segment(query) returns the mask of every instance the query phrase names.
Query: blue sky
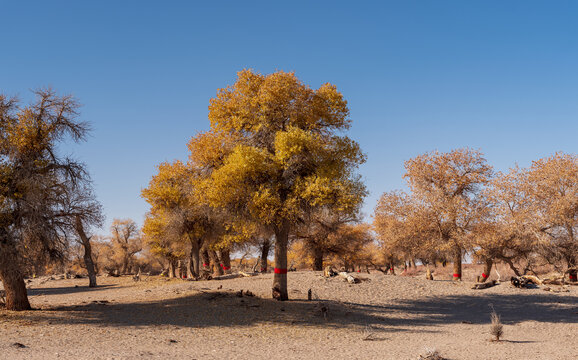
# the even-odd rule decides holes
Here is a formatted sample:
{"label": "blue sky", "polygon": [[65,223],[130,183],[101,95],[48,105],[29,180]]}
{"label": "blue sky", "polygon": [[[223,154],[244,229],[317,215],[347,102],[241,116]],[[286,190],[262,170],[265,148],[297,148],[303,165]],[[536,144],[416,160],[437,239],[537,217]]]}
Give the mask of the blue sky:
{"label": "blue sky", "polygon": [[482,150],[495,169],[504,170],[517,163],[523,166],[557,151],[578,153],[578,3],[571,1],[321,1],[262,2],[126,1],[1,1],[0,92],[18,96],[25,102],[30,99],[29,89],[50,85],[61,94],[72,93],[83,103],[81,119],[91,122],[94,130],[87,143],[62,149],[86,163],[95,182],[97,196],[104,206],[108,224],[115,218],[132,218],[141,224],[148,205],[139,197],[141,189],[146,187],[159,162],[187,157],[186,143],[194,133],[208,128],[207,105],[218,89],[234,82],[238,71],[247,67],[266,74],[277,70],[294,71],[301,80],[314,88],[328,81],[337,85],[349,103],[353,124],[350,134],[368,155],[368,162],[360,169],[370,192],[363,211],[370,216],[380,193],[405,186],[402,162],[423,152],[468,146]]}

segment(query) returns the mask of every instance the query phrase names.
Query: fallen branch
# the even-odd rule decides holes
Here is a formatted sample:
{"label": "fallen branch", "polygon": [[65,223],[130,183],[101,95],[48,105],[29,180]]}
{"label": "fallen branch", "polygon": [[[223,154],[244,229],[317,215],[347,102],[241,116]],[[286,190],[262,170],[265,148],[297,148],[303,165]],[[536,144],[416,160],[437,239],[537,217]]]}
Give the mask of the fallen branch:
{"label": "fallen branch", "polygon": [[244,277],[250,277],[259,275],[261,273],[255,272],[251,273],[247,273],[242,271],[239,271],[238,274],[243,276]]}
{"label": "fallen branch", "polygon": [[472,286],[472,289],[484,289],[489,288],[495,286],[498,282],[495,280],[491,280],[491,281],[483,283],[477,283]]}

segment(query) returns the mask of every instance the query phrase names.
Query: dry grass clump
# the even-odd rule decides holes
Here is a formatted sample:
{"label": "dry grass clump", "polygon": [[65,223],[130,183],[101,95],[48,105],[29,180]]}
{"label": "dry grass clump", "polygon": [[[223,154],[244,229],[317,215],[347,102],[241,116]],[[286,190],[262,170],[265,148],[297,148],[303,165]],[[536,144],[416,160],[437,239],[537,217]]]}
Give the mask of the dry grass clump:
{"label": "dry grass clump", "polygon": [[416,360],[448,360],[440,355],[438,351],[435,349],[426,348],[424,354],[419,355],[418,359]]}
{"label": "dry grass clump", "polygon": [[491,340],[494,341],[500,341],[500,339],[503,335],[503,325],[501,322],[500,317],[492,307],[491,320],[491,325],[490,334],[495,338]]}

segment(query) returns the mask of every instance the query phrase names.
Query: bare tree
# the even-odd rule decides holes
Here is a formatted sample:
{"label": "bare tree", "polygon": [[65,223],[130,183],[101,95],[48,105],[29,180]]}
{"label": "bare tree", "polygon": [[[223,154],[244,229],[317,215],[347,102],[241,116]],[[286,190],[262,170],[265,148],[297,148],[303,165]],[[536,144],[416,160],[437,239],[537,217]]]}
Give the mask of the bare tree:
{"label": "bare tree", "polygon": [[87,174],[83,165],[69,158],[60,156],[57,151],[57,144],[70,137],[75,142],[83,140],[89,128],[86,123],[76,121],[78,105],[72,96],[58,96],[50,89],[36,91],[36,100],[29,106],[19,108],[17,100],[0,95],[0,251],[0,277],[4,284],[6,295],[6,308],[13,310],[21,310],[30,309],[25,285],[23,267],[28,262],[61,259],[69,238],[70,214],[67,213],[66,200],[68,194],[77,190],[86,182]]}
{"label": "bare tree", "polygon": [[127,274],[131,269],[131,267],[134,263],[134,256],[142,250],[142,241],[139,229],[136,223],[130,219],[114,219],[111,228],[111,240],[115,254],[116,262],[119,270],[121,274]]}

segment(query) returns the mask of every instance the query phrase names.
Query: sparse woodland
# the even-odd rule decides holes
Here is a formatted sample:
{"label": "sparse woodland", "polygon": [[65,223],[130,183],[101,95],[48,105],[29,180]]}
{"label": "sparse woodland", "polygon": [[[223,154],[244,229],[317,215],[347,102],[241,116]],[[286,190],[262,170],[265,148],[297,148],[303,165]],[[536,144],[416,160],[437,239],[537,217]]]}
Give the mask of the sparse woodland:
{"label": "sparse woodland", "polygon": [[346,100],[334,85],[328,83],[315,90],[304,84],[292,73],[278,72],[266,76],[244,69],[233,85],[218,90],[209,107],[210,130],[193,135],[188,144],[188,160],[162,163],[141,195],[150,206],[142,228],[131,219],[114,219],[108,235],[96,235],[103,222],[102,208],[93,194],[90,178],[83,164],[58,154],[58,146],[63,140],[84,141],[90,127],[77,119],[78,106],[73,97],[56,95],[52,90],[37,90],[35,102],[22,106],[17,100],[0,95],[0,276],[6,292],[6,309],[29,310],[24,278],[58,272],[87,273],[92,287],[96,285],[96,274],[117,275],[157,272],[165,276],[198,280],[230,274],[234,269],[251,272],[273,272],[272,297],[281,300],[288,299],[287,272],[300,267],[321,271],[328,265],[347,272],[378,270],[386,273],[418,263],[430,268],[452,262],[454,280],[462,279],[462,263],[466,257],[485,265],[479,281],[486,281],[494,264],[505,263],[517,275],[533,273],[538,266],[548,265],[571,281],[576,281],[578,262],[578,156],[561,152],[533,162],[528,168],[513,168],[504,173],[495,171],[480,151],[464,148],[445,153],[434,151],[406,160],[404,177],[409,190],[384,192],[375,208],[372,224],[364,223],[361,209],[367,191],[357,168],[366,160],[359,144],[344,134],[351,124]]}

